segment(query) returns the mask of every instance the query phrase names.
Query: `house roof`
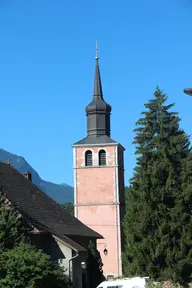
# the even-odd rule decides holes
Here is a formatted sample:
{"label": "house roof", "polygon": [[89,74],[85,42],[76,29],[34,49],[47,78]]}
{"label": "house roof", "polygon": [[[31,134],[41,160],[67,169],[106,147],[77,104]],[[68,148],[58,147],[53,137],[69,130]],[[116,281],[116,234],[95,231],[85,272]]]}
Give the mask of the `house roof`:
{"label": "house roof", "polygon": [[[0,189],[3,188],[5,192],[8,199],[17,210],[25,217],[30,221],[38,226],[43,227],[44,230],[49,232],[56,236],[62,240],[67,241],[74,245],[75,242],[70,239],[70,235],[74,235],[87,237],[94,238],[103,238],[102,236],[85,225],[80,221],[69,213],[66,209],[49,197],[46,193],[41,190],[27,179],[18,171],[8,164],[2,163],[0,161]],[[79,244],[78,249],[82,248]]]}
{"label": "house roof", "polygon": [[56,238],[61,241],[65,243],[65,245],[73,249],[74,251],[79,252],[85,252],[88,250],[86,249],[76,242],[70,238],[65,235],[60,235],[56,232],[51,229],[50,229],[47,227],[43,227],[43,226],[33,222],[33,225],[38,229],[41,231],[52,234],[53,237]]}

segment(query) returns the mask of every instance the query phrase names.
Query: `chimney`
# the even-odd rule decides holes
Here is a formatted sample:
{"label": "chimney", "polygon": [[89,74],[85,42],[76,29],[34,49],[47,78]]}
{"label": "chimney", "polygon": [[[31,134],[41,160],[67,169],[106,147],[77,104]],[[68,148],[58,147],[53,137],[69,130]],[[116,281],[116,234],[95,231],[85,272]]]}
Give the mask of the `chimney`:
{"label": "chimney", "polygon": [[27,171],[23,174],[25,178],[32,182],[32,174],[29,172]]}

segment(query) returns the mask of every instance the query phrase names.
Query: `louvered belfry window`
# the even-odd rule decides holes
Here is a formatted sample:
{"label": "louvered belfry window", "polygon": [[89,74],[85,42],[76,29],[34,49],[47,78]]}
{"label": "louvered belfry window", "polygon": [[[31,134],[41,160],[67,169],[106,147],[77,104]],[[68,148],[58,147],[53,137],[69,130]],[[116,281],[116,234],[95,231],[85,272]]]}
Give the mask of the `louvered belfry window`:
{"label": "louvered belfry window", "polygon": [[87,152],[86,150],[85,157],[85,166],[92,166],[92,151],[88,150]]}
{"label": "louvered belfry window", "polygon": [[99,153],[99,166],[106,166],[106,151],[104,150],[100,150]]}

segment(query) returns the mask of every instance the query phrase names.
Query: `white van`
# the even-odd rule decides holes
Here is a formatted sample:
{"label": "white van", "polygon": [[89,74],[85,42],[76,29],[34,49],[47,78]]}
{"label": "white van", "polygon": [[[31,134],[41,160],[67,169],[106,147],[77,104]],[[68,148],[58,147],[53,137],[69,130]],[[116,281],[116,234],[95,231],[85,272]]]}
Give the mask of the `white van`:
{"label": "white van", "polygon": [[132,278],[120,279],[117,280],[105,281],[98,285],[97,288],[145,288],[146,286],[146,278],[136,277]]}

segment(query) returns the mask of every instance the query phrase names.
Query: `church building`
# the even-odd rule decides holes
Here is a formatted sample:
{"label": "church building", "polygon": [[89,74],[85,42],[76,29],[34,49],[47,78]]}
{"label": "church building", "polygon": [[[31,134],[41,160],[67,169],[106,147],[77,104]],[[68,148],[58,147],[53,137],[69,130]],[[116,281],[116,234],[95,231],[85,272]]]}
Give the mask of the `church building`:
{"label": "church building", "polygon": [[122,270],[123,232],[122,225],[125,209],[124,182],[124,147],[116,141],[112,140],[110,135],[111,130],[110,123],[111,112],[112,108],[104,99],[100,74],[99,63],[99,58],[97,54],[96,58],[95,75],[93,97],[91,103],[86,107],[87,125],[87,136],[73,145],[74,173],[74,196],[75,216],[86,225],[103,236],[104,239],[97,239],[97,248],[102,256],[104,274],[106,278],[121,276]]}

